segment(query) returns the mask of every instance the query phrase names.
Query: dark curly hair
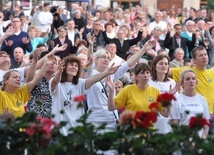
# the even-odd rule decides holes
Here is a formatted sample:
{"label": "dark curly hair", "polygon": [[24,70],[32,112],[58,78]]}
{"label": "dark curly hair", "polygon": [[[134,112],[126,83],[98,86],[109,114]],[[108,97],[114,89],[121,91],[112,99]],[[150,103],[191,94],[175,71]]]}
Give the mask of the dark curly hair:
{"label": "dark curly hair", "polygon": [[78,68],[77,75],[73,77],[72,82],[72,84],[76,85],[78,84],[78,80],[81,72],[82,71],[80,62],[79,58],[74,55],[70,55],[68,56],[63,58],[63,60],[65,63],[65,68],[62,73],[61,77],[61,81],[59,82],[66,82],[67,75],[66,71],[68,63],[72,63],[71,64],[75,62],[78,64]]}

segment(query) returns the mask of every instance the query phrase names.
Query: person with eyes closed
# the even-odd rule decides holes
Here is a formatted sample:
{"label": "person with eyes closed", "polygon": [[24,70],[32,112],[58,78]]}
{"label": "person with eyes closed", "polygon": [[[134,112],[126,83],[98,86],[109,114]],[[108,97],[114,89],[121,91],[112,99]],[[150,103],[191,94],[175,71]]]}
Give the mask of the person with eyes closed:
{"label": "person with eyes closed", "polygon": [[[176,97],[176,101],[172,101],[172,106],[170,114],[172,120],[170,120],[174,123],[181,125],[189,125],[190,119],[195,116],[202,113],[202,117],[209,121],[210,117],[208,106],[208,104],[204,96],[201,95],[197,93],[195,89],[198,83],[197,76],[196,78],[196,73],[192,70],[185,70],[181,73],[180,80],[180,85],[181,85],[183,89],[182,93],[178,94]],[[202,130],[201,129],[198,133],[199,137],[206,139],[209,131],[209,126],[205,125]]]}
{"label": "person with eyes closed", "polygon": [[176,93],[179,87],[178,83],[176,86],[176,82],[172,79],[167,76],[167,75],[169,71],[169,63],[170,61],[168,56],[166,55],[159,55],[155,57],[152,64],[151,79],[150,77],[149,84],[154,87],[155,87],[160,90],[161,93],[167,92],[172,93]]}
{"label": "person with eyes closed", "polygon": [[71,56],[64,57],[58,64],[58,69],[55,74],[55,75],[49,82],[49,89],[52,99],[52,115],[54,115],[54,120],[59,124],[62,120],[63,121],[67,122],[66,126],[62,127],[60,131],[63,135],[67,135],[69,132],[69,128],[74,127],[81,125],[76,121],[85,113],[84,110],[84,106],[80,107],[78,103],[74,101],[75,97],[76,97],[80,95],[85,95],[90,87],[95,83],[101,80],[105,77],[109,75],[113,74],[117,71],[118,67],[114,67],[112,66],[103,72],[95,75],[90,78],[86,79],[79,78],[82,70],[80,60],[79,58],[73,55],[69,55]]}
{"label": "person with eyes closed", "polygon": [[[108,111],[108,105],[109,89],[107,84],[106,79],[104,79],[100,81],[91,86],[87,94],[87,96],[91,96],[87,99],[88,107],[88,111],[92,111],[91,112],[87,120],[87,121],[91,123],[96,127],[98,127],[104,123],[106,123],[105,129],[102,132],[116,131],[117,126],[116,122],[118,118],[118,113],[116,109],[112,109],[112,111]],[[132,56],[119,67],[118,71],[114,74],[110,76],[111,81],[112,80],[117,81],[122,78],[127,71],[136,63],[143,54],[145,54],[146,50],[150,49],[155,46],[155,41],[153,40],[149,40],[149,41],[145,43],[144,47],[138,52]],[[110,62],[110,54],[107,50],[103,49],[100,49],[94,53],[94,60],[95,68],[90,72],[89,77],[105,71],[109,66]]]}
{"label": "person with eyes closed", "polygon": [[[13,113],[15,117],[20,117],[25,113],[24,106],[26,102],[30,100],[30,93],[37,84],[41,79],[46,71],[47,68],[50,63],[52,63],[52,61],[51,57],[46,57],[43,65],[39,72],[34,76],[33,80],[22,86],[21,85],[21,75],[18,70],[10,70],[5,73],[3,77],[3,84],[0,90],[0,114],[2,114],[6,111],[9,113]],[[38,51],[34,53],[33,62],[34,63],[36,64],[38,57],[40,51]]]}
{"label": "person with eyes closed", "polygon": [[[169,64],[170,60],[168,56],[166,55],[159,55],[154,58],[152,65],[151,78],[150,76],[149,85],[150,85],[158,89],[161,93],[165,93],[166,92],[174,94],[178,91],[180,87],[178,83],[177,85],[176,82],[172,79],[167,76],[167,75],[169,71]],[[169,107],[165,109],[162,111],[158,112],[157,122],[155,123],[155,127],[158,131],[156,132],[163,134],[164,134],[168,133],[172,131],[172,129],[169,123],[170,122],[170,118],[169,116],[171,107]]]}

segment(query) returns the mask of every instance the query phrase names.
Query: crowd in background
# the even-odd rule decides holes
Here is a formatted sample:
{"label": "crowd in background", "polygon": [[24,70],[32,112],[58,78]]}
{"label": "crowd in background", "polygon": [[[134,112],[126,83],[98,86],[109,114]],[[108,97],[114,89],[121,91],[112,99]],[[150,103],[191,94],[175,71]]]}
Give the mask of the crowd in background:
{"label": "crowd in background", "polygon": [[[40,2],[37,6],[32,8],[30,16],[26,16],[21,6],[17,4],[12,9],[10,3],[6,3],[0,15],[0,41],[1,45],[0,56],[0,79],[2,87],[0,91],[0,114],[11,113],[17,117],[22,116],[25,111],[34,111],[44,118],[51,118],[53,114],[56,122],[67,121],[67,125],[62,129],[62,133],[66,135],[69,127],[74,127],[79,124],[75,121],[86,112],[91,111],[88,121],[97,126],[106,123],[106,131],[116,130],[116,125],[119,114],[126,110],[136,111],[141,110],[148,111],[150,103],[154,101],[160,93],[168,92],[176,95],[177,99],[169,108],[158,111],[158,120],[155,126],[161,134],[173,131],[168,122],[188,125],[190,117],[200,113],[213,124],[214,104],[214,96],[212,92],[214,88],[214,12],[204,9],[196,10],[195,8],[185,9],[173,7],[169,10],[158,10],[152,15],[148,14],[149,7],[137,4],[131,8],[122,10],[119,5],[115,8],[87,9],[86,3],[74,3],[70,13],[62,6],[51,8],[50,4]],[[86,95],[87,99],[83,108],[78,109],[73,98],[82,94]],[[206,126],[199,135],[204,139],[207,135],[210,127]]]}

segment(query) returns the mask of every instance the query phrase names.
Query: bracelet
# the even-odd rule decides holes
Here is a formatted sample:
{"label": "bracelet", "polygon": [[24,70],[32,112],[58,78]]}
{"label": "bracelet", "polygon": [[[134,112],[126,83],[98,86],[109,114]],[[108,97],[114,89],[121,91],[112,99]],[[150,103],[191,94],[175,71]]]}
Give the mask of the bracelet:
{"label": "bracelet", "polygon": [[90,67],[83,67],[83,72],[85,72],[85,73],[89,71],[90,69]]}

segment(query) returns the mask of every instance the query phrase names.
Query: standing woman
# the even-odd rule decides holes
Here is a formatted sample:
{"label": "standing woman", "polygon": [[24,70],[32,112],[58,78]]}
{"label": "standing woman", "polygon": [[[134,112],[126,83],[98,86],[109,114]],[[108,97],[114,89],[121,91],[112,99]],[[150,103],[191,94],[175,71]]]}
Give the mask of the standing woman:
{"label": "standing woman", "polygon": [[[190,119],[192,117],[197,115],[198,114],[202,114],[203,118],[209,120],[210,116],[208,106],[208,104],[205,98],[201,95],[197,93],[196,93],[195,89],[198,83],[196,75],[194,71],[190,70],[184,70],[181,74],[180,81],[180,85],[181,85],[183,89],[182,93],[178,94],[176,97],[177,100],[173,102],[173,105],[171,111],[171,116],[172,122],[181,125],[189,125]],[[199,136],[202,138],[206,138],[208,134],[209,128],[210,127],[206,125],[203,129],[198,132]]]}
{"label": "standing woman", "polygon": [[125,107],[126,110],[133,111],[137,111],[142,110],[146,112],[150,111],[149,107],[150,103],[154,102],[160,93],[160,92],[157,88],[153,87],[148,84],[150,77],[151,73],[151,69],[150,68],[147,64],[143,63],[140,63],[135,66],[135,74],[136,84],[129,85],[124,88],[119,92],[115,98],[114,97],[114,90],[109,81],[108,80],[108,85],[110,90],[108,104],[108,109],[111,111],[116,109],[119,108]]}
{"label": "standing woman", "polygon": [[[63,59],[64,60],[59,63],[59,68],[55,75],[50,81],[49,89],[51,93],[52,99],[52,114],[55,115],[54,119],[58,124],[62,121],[66,121],[67,125],[61,129],[61,132],[65,135],[67,135],[70,127],[74,127],[78,125],[79,124],[75,121],[78,119],[84,114],[84,107],[80,108],[76,102],[74,100],[75,97],[81,95],[86,94],[86,90],[92,86],[92,85],[106,76],[115,73],[115,71],[119,68],[117,67],[111,67],[107,70],[88,79],[83,79],[79,78],[81,70],[81,66],[80,61],[78,57],[71,55],[73,56],[68,56]],[[62,114],[62,110],[64,111]]]}
{"label": "standing woman", "polygon": [[[117,109],[116,108],[111,111],[108,110],[108,98],[110,98],[109,93],[108,85],[106,80],[101,80],[93,85],[89,90],[88,94],[86,95],[91,97],[87,99],[88,107],[88,111],[92,111],[90,115],[89,116],[88,121],[97,127],[98,127],[104,123],[106,123],[106,126],[105,131],[115,131],[116,129],[116,119],[118,118],[118,114],[117,111],[112,111]],[[146,51],[147,49],[151,49],[155,44],[155,41],[148,41],[141,50],[127,60],[127,61],[123,63],[116,73],[111,76],[110,79],[116,81],[123,77],[130,67],[133,66]],[[104,72],[109,65],[110,61],[110,56],[109,52],[103,49],[97,51],[94,56],[95,63],[95,67],[94,70],[92,70],[91,74],[94,75]],[[113,88],[114,90],[114,85]]]}
{"label": "standing woman", "polygon": [[[0,114],[1,114],[6,110],[4,109],[8,109],[8,112],[12,113],[16,116],[14,117],[20,117],[25,113],[24,106],[26,102],[30,100],[31,96],[30,97],[30,93],[37,84],[41,79],[44,75],[49,64],[52,63],[52,60],[48,58],[46,58],[46,60],[43,65],[39,72],[36,74],[32,81],[29,82],[23,86],[21,86],[21,78],[20,73],[16,70],[11,70],[5,73],[3,77],[3,85],[0,90]],[[33,63],[37,62],[37,53],[35,53],[33,61]]]}
{"label": "standing woman", "polygon": [[169,63],[170,61],[168,56],[166,55],[159,55],[154,58],[152,65],[151,77],[149,83],[151,86],[155,87],[160,90],[161,93],[168,92],[175,94],[174,93],[176,92],[179,87],[177,86],[176,88],[176,82],[172,79],[167,76],[167,75],[169,71]]}
{"label": "standing woman", "polygon": [[[151,78],[150,76],[149,85],[150,85],[157,88],[162,93],[168,92],[173,94],[176,93],[179,88],[179,85],[176,85],[176,82],[172,79],[167,76],[167,75],[169,71],[169,63],[170,61],[168,56],[166,55],[159,55],[154,58],[152,65]],[[155,127],[158,131],[156,132],[163,134],[164,134],[168,133],[172,131],[170,124],[169,125],[170,119],[169,115],[170,113],[170,108],[172,107],[169,107],[161,111],[158,112],[157,122],[155,123]]]}

